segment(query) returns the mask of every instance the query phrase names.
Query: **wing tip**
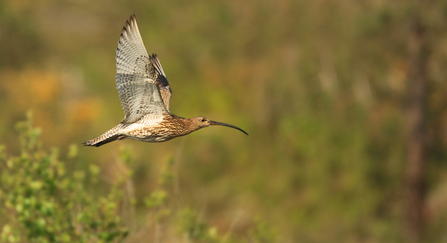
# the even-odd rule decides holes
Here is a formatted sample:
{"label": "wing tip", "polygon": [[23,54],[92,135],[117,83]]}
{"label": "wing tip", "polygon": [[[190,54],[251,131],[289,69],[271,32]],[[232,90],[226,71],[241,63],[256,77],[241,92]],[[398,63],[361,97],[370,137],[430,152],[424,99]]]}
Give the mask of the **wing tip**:
{"label": "wing tip", "polygon": [[134,27],[132,26],[136,26],[137,22],[136,21],[136,15],[134,14],[132,14],[126,22],[122,29],[122,31],[120,37],[123,37],[124,35],[124,33],[129,33],[129,31]]}
{"label": "wing tip", "polygon": [[131,26],[136,26],[137,24],[137,22],[135,14],[132,14],[129,19],[129,20],[126,21],[126,27],[127,25],[130,30],[133,27]]}

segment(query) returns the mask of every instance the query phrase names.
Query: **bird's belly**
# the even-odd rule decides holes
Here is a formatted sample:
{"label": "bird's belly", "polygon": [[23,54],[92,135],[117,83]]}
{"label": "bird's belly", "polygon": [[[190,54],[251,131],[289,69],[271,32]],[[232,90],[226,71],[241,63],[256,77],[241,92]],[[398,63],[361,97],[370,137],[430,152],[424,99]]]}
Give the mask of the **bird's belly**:
{"label": "bird's belly", "polygon": [[150,136],[144,137],[128,136],[127,138],[139,141],[147,142],[152,143],[164,142],[170,140],[171,138],[163,136]]}
{"label": "bird's belly", "polygon": [[154,143],[167,141],[173,138],[171,133],[167,130],[160,127],[151,127],[143,126],[138,124],[134,124],[126,128],[126,132],[125,133],[127,138],[139,141],[148,142]]}

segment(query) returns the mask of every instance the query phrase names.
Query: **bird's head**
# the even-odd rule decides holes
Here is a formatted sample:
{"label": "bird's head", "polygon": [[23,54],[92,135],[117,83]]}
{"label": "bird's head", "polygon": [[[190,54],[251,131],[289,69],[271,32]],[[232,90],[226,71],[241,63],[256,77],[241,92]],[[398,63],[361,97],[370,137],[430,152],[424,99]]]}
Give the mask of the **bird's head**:
{"label": "bird's head", "polygon": [[240,128],[230,124],[223,123],[210,120],[202,116],[198,116],[190,119],[191,121],[191,125],[192,125],[194,130],[196,130],[213,125],[217,125],[230,127],[238,130],[242,132],[247,135],[249,134]]}

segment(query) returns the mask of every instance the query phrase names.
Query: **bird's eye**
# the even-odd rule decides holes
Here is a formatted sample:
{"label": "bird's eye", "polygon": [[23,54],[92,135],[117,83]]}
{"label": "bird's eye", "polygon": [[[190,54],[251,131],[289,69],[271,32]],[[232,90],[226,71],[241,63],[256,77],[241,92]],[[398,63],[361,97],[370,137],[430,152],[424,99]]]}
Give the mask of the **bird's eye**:
{"label": "bird's eye", "polygon": [[207,120],[203,118],[201,121],[201,122],[205,122]]}

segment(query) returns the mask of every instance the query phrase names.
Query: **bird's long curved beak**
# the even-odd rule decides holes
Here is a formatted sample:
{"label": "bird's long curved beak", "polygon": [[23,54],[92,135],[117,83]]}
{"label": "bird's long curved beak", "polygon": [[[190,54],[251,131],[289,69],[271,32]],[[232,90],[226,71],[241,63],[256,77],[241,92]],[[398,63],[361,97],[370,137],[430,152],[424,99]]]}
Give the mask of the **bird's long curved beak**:
{"label": "bird's long curved beak", "polygon": [[230,124],[214,121],[209,120],[210,125],[218,125],[230,127],[238,130],[242,132],[247,135],[249,134],[240,128]]}

